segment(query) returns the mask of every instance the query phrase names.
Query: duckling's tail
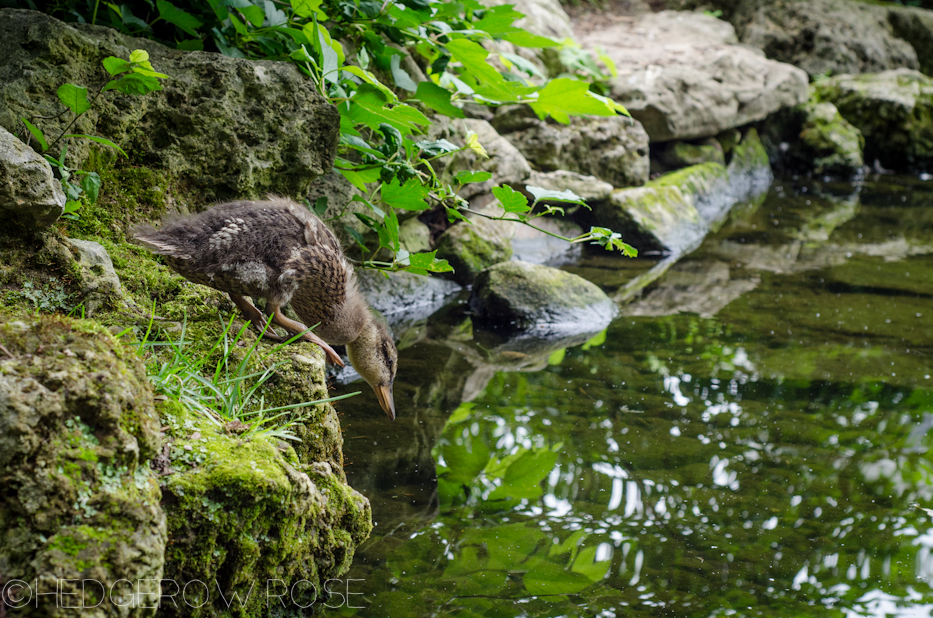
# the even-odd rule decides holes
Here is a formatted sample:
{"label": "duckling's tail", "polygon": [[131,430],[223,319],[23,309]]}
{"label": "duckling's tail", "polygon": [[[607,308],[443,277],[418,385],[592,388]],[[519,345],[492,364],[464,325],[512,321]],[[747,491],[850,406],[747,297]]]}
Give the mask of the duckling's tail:
{"label": "duckling's tail", "polygon": [[130,230],[130,234],[136,243],[141,245],[153,252],[158,254],[180,259],[191,259],[191,255],[186,250],[174,243],[171,237],[160,230],[154,228],[148,225],[136,225]]}

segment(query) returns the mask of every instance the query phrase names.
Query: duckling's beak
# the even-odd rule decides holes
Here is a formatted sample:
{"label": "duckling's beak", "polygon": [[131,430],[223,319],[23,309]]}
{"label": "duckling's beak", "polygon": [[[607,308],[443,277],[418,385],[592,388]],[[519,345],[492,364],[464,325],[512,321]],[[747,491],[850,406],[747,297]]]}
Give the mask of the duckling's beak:
{"label": "duckling's beak", "polygon": [[393,392],[393,385],[377,385],[373,387],[381,406],[388,416],[390,420],[394,421],[396,416],[395,412]]}

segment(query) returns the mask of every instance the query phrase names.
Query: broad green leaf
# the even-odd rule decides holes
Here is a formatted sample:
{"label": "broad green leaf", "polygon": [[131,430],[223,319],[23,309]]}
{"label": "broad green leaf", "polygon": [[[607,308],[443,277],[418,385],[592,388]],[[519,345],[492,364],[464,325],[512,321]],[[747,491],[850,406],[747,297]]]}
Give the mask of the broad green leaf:
{"label": "broad green leaf", "polygon": [[126,60],[113,56],[111,56],[104,59],[102,63],[105,69],[109,74],[113,76],[132,70],[132,64]]}
{"label": "broad green leaf", "polygon": [[275,3],[270,0],[264,0],[263,4],[265,14],[268,20],[268,25],[273,28],[284,26],[288,23],[288,15],[282,10],[277,7]]}
{"label": "broad green leaf", "polygon": [[366,192],[366,183],[371,183],[377,181],[380,176],[380,168],[373,167],[368,169],[360,170],[345,169],[337,168],[337,171],[341,173],[348,181],[361,191]]}
{"label": "broad green leaf", "polygon": [[380,240],[380,245],[393,251],[399,251],[399,223],[394,210],[390,208],[385,214],[383,221],[383,225],[378,228],[378,233]]}
{"label": "broad green leaf", "polygon": [[490,496],[491,500],[501,497],[524,498],[533,498],[541,495],[543,491],[540,484],[550,473],[557,461],[558,453],[548,450],[527,451],[520,457],[510,464],[503,478],[503,485],[497,488]]}
{"label": "broad green leaf", "polygon": [[140,63],[149,61],[149,55],[147,51],[139,49],[132,51],[129,58],[131,63]]}
{"label": "broad green leaf", "polygon": [[113,148],[120,152],[123,156],[128,158],[128,156],[120,147],[110,140],[102,137],[80,134],[68,134],[63,137],[69,137],[84,138]]}
{"label": "broad green leaf", "polygon": [[380,123],[386,123],[395,127],[404,134],[410,133],[418,125],[426,126],[430,125],[430,121],[418,110],[403,104],[396,105],[391,108],[385,107],[386,103],[385,95],[377,88],[364,83],[357,91],[353,97],[348,115],[353,121],[377,130]]}
{"label": "broad green leaf", "polygon": [[401,88],[414,93],[417,89],[417,85],[406,71],[400,67],[401,60],[401,56],[392,56],[390,63],[390,68],[393,79],[397,87]]}
{"label": "broad green leaf", "polygon": [[[446,260],[436,258],[436,250],[429,253],[418,253],[409,255],[409,272],[425,275],[429,272],[452,272],[453,269]],[[485,465],[485,460],[482,467],[473,476],[479,473]],[[475,440],[474,445],[482,442]],[[485,459],[488,460],[488,451]],[[445,448],[445,458],[446,456],[446,446]]]}
{"label": "broad green leaf", "polygon": [[358,151],[367,153],[384,160],[382,152],[371,147],[362,137],[345,134],[341,133],[339,143]]}
{"label": "broad green leaf", "polygon": [[606,576],[611,565],[611,560],[596,561],[597,546],[584,547],[578,554],[571,569],[574,573],[578,573],[584,575],[592,582],[600,581]]}
{"label": "broad green leaf", "polygon": [[[175,25],[191,36],[197,36],[196,29],[204,25],[201,21],[189,13],[176,7],[167,0],[157,0],[157,7],[159,11],[160,17],[166,21]],[[138,60],[134,60],[131,54],[131,62],[141,62]],[[145,59],[148,60],[148,53]]]}
{"label": "broad green leaf", "polygon": [[460,184],[466,184],[471,183],[484,182],[492,178],[492,173],[485,171],[481,171],[465,170],[457,173],[454,177],[455,181]]}
{"label": "broad green leaf", "polygon": [[67,201],[61,217],[63,218],[76,221],[80,219],[79,215],[77,213],[81,206],[81,202],[75,198]]}
{"label": "broad green leaf", "polygon": [[[462,76],[465,80],[467,76],[476,82],[475,91],[485,97],[501,101],[518,101],[520,94],[517,85],[506,82],[499,72],[487,62],[488,52],[478,44],[466,39],[456,39],[447,43],[446,47],[455,61],[460,62],[463,66],[464,72]],[[528,94],[534,90],[526,88]]]}
{"label": "broad green leaf", "polygon": [[103,91],[116,90],[125,94],[138,95],[143,95],[154,91],[158,91],[162,89],[158,79],[153,77],[134,72],[126,74],[115,80],[111,80],[105,87]]}
{"label": "broad green leaf", "polygon": [[412,211],[421,211],[426,209],[427,205],[424,200],[430,189],[415,178],[409,180],[403,185],[399,184],[398,178],[393,178],[390,183],[382,185],[381,192],[382,200],[391,206]]}
{"label": "broad green leaf", "polygon": [[557,121],[564,124],[569,124],[569,115],[584,115],[615,116],[620,106],[589,91],[589,86],[587,82],[566,78],[557,78],[548,83],[538,94],[537,100],[529,104],[539,117],[543,119],[549,114]]}
{"label": "broad green leaf", "polygon": [[328,196],[320,196],[315,202],[312,209],[315,214],[320,218],[323,218],[327,210],[328,204]]}
{"label": "broad green leaf", "polygon": [[293,60],[301,62],[306,62],[310,63],[315,66],[317,66],[317,62],[308,52],[306,47],[302,44],[299,48],[289,54],[289,57]]}
{"label": "broad green leaf", "polygon": [[96,172],[91,172],[84,176],[81,182],[81,186],[84,191],[90,205],[94,205],[98,199],[101,182],[100,176]]}
{"label": "broad green leaf", "polygon": [[202,51],[204,48],[204,42],[200,39],[188,39],[181,41],[177,42],[176,46],[178,50],[193,51]]}
{"label": "broad green leaf", "polygon": [[549,38],[532,34],[524,30],[518,28],[508,33],[503,34],[502,38],[507,41],[521,47],[534,48],[542,48],[559,47],[561,43]]}
{"label": "broad green leaf", "polygon": [[251,5],[241,9],[241,12],[248,22],[257,28],[261,27],[263,25],[265,18],[265,12],[261,6]]}
{"label": "broad green leaf", "polygon": [[512,65],[530,75],[532,75],[541,79],[547,79],[547,76],[543,74],[535,64],[529,60],[519,55],[505,52],[500,52],[500,57],[507,66]]}
{"label": "broad green leaf", "polygon": [[609,71],[612,77],[614,78],[618,77],[617,69],[614,61],[606,54],[604,49],[600,46],[598,46],[595,48],[598,58],[602,61]]}
{"label": "broad green leaf", "polygon": [[577,530],[562,542],[553,544],[548,548],[548,556],[553,557],[568,554],[575,555],[578,548],[587,537],[587,533],[582,530]]}
{"label": "broad green leaf", "polygon": [[429,15],[426,20],[426,14],[415,10],[398,3],[393,2],[388,7],[387,14],[394,22],[395,27],[402,29],[418,29],[424,22],[431,20]]}
{"label": "broad green leaf", "polygon": [[430,158],[460,150],[457,146],[445,139],[440,139],[435,141],[420,141],[416,143],[416,146],[423,151],[423,156],[426,155]]}
{"label": "broad green leaf", "polygon": [[516,29],[511,25],[517,20],[525,15],[515,10],[513,5],[506,4],[485,9],[482,19],[473,23],[472,28],[478,31],[483,31],[495,36],[501,33],[510,32]]}
{"label": "broad green leaf", "polygon": [[592,584],[591,580],[584,575],[567,570],[561,566],[544,559],[538,559],[533,562],[531,567],[523,578],[523,582],[528,592],[533,595],[545,595],[574,594],[580,592]]}
{"label": "broad green leaf", "polygon": [[319,20],[326,20],[327,16],[321,11],[321,6],[322,0],[290,0],[291,7],[295,14],[301,17],[310,17],[315,14]]}
{"label": "broad green leaf", "polygon": [[357,66],[351,65],[341,67],[341,70],[349,73],[361,79],[380,90],[386,97],[388,102],[397,102],[397,97],[389,88],[384,85],[370,72]]}
{"label": "broad green leaf", "polygon": [[526,185],[526,189],[535,199],[535,203],[543,200],[548,201],[553,201],[565,203],[572,203],[584,205],[586,200],[569,190],[559,191],[549,190],[534,186]]}
{"label": "broad green leaf", "polygon": [[60,100],[64,104],[77,115],[82,114],[92,107],[87,95],[89,91],[85,88],[66,83],[58,88],[57,93]]}
{"label": "broad green leaf", "polygon": [[445,88],[428,81],[417,83],[417,88],[415,97],[431,109],[435,111],[450,117],[461,118],[465,117],[464,112],[460,109],[451,104],[451,92]]}
{"label": "broad green leaf", "polygon": [[48,150],[48,144],[46,140],[42,131],[32,123],[25,118],[20,118],[25,125],[29,131],[37,141],[41,147],[43,151]]}
{"label": "broad green leaf", "polygon": [[499,187],[494,187],[492,190],[493,195],[499,200],[500,204],[505,211],[511,213],[525,213],[532,209],[524,195],[508,186],[504,185]]}

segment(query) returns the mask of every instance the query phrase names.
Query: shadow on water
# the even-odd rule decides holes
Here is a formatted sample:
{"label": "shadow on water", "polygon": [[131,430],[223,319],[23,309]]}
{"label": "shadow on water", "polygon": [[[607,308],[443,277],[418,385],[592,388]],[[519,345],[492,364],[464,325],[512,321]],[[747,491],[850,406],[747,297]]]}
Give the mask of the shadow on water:
{"label": "shadow on water", "polygon": [[[777,181],[764,203],[738,212],[694,253],[675,265],[599,335],[548,347],[524,347],[475,335],[462,298],[417,324],[406,334],[395,391],[400,418],[387,422],[374,399],[343,406],[348,480],[372,500],[376,530],[359,552],[351,571],[361,615],[412,616],[930,616],[933,602],[933,459],[930,452],[933,402],[933,183],[895,178],[861,185]],[[604,256],[595,256],[570,267],[614,292],[627,283]]]}

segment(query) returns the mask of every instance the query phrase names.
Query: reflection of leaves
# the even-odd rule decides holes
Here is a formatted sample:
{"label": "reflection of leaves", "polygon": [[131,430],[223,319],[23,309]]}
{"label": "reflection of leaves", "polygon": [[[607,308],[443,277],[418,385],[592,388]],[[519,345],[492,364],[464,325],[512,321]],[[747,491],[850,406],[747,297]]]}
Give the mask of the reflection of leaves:
{"label": "reflection of leaves", "polygon": [[524,576],[523,580],[526,588],[530,594],[546,595],[561,594],[574,594],[582,591],[592,583],[591,579],[585,575],[568,570],[561,566],[544,559],[537,559],[529,570]]}
{"label": "reflection of leaves", "polygon": [[550,473],[557,461],[557,453],[550,450],[525,450],[509,464],[502,477],[502,484],[489,495],[488,500],[495,500],[508,497],[515,498],[535,498],[544,494],[540,484]]}

